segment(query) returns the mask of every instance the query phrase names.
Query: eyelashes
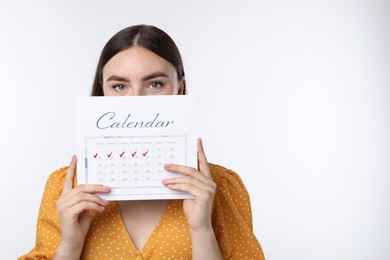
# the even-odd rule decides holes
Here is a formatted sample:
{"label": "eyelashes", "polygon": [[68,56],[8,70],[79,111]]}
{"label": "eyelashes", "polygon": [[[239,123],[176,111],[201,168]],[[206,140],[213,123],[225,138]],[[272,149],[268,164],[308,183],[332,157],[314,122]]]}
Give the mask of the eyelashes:
{"label": "eyelashes", "polygon": [[[152,82],[147,84],[146,87],[151,89],[156,90],[163,88],[165,84],[163,82],[159,81],[154,81]],[[123,84],[116,84],[112,86],[112,89],[119,92],[124,91],[126,90],[127,86]]]}
{"label": "eyelashes", "polygon": [[153,89],[159,89],[163,87],[164,85],[164,83],[160,81],[154,81],[152,82],[147,86]]}
{"label": "eyelashes", "polygon": [[111,87],[113,88],[113,89],[117,91],[123,91],[127,88],[122,84],[118,84]]}

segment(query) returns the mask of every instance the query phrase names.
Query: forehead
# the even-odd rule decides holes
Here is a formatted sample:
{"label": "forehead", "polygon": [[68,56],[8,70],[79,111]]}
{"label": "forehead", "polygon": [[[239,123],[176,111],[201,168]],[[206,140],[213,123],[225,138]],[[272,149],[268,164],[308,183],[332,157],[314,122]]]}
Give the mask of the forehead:
{"label": "forehead", "polygon": [[112,74],[131,74],[135,75],[140,74],[151,73],[159,71],[170,75],[172,74],[176,74],[176,71],[173,65],[161,57],[149,50],[145,48],[139,47],[132,47],[122,51],[117,54],[110,59],[103,68],[103,75]]}

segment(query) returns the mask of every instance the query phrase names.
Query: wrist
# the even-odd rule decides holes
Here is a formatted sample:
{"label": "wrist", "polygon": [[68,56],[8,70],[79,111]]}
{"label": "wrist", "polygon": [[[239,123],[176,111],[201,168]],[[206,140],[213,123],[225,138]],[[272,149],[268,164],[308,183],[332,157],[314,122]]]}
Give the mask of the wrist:
{"label": "wrist", "polygon": [[194,260],[201,259],[223,259],[222,255],[220,250],[213,230],[211,224],[210,224],[208,228],[204,227],[203,229],[195,229],[197,230],[190,229],[190,234],[192,242],[192,254]]}
{"label": "wrist", "polygon": [[190,229],[190,233],[199,234],[206,234],[212,232],[213,234],[213,230],[211,222],[209,222],[202,225],[198,225],[194,227],[191,227],[191,224],[189,228]]}
{"label": "wrist", "polygon": [[81,253],[83,248],[83,244],[82,246],[76,246],[70,245],[65,242],[61,241],[56,251],[54,258],[56,260],[64,259],[71,260],[76,259],[80,259]]}
{"label": "wrist", "polygon": [[211,224],[209,225],[196,228],[191,228],[190,226],[190,233],[191,237],[210,237],[210,236],[214,237],[214,231],[211,225]]}

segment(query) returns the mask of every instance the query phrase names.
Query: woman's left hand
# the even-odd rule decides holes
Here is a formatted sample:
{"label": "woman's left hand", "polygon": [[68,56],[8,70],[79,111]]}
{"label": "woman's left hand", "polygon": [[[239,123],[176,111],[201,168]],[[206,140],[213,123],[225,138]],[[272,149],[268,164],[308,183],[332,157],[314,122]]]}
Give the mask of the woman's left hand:
{"label": "woman's left hand", "polygon": [[169,188],[175,190],[187,192],[193,195],[194,199],[186,199],[183,203],[183,210],[189,222],[190,230],[196,232],[209,231],[212,229],[211,222],[211,212],[216,185],[212,180],[207,160],[204,151],[201,139],[198,139],[197,144],[198,155],[199,171],[194,168],[175,164],[164,165],[164,169],[170,172],[180,173],[186,176],[162,180],[163,184]]}

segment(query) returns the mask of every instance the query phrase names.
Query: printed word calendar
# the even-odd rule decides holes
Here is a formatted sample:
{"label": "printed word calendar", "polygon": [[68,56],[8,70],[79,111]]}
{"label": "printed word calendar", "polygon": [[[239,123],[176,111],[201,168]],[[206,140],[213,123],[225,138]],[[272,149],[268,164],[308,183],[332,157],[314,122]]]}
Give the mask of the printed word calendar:
{"label": "printed word calendar", "polygon": [[78,184],[100,184],[108,186],[112,189],[109,194],[100,194],[100,196],[108,200],[174,199],[187,198],[193,198],[188,193],[170,190],[162,184],[162,179],[181,177],[181,174],[165,171],[162,165],[171,163],[193,167],[197,168],[195,99],[190,96],[138,96],[136,97],[89,97],[76,99],[76,124],[78,165],[77,178]]}

